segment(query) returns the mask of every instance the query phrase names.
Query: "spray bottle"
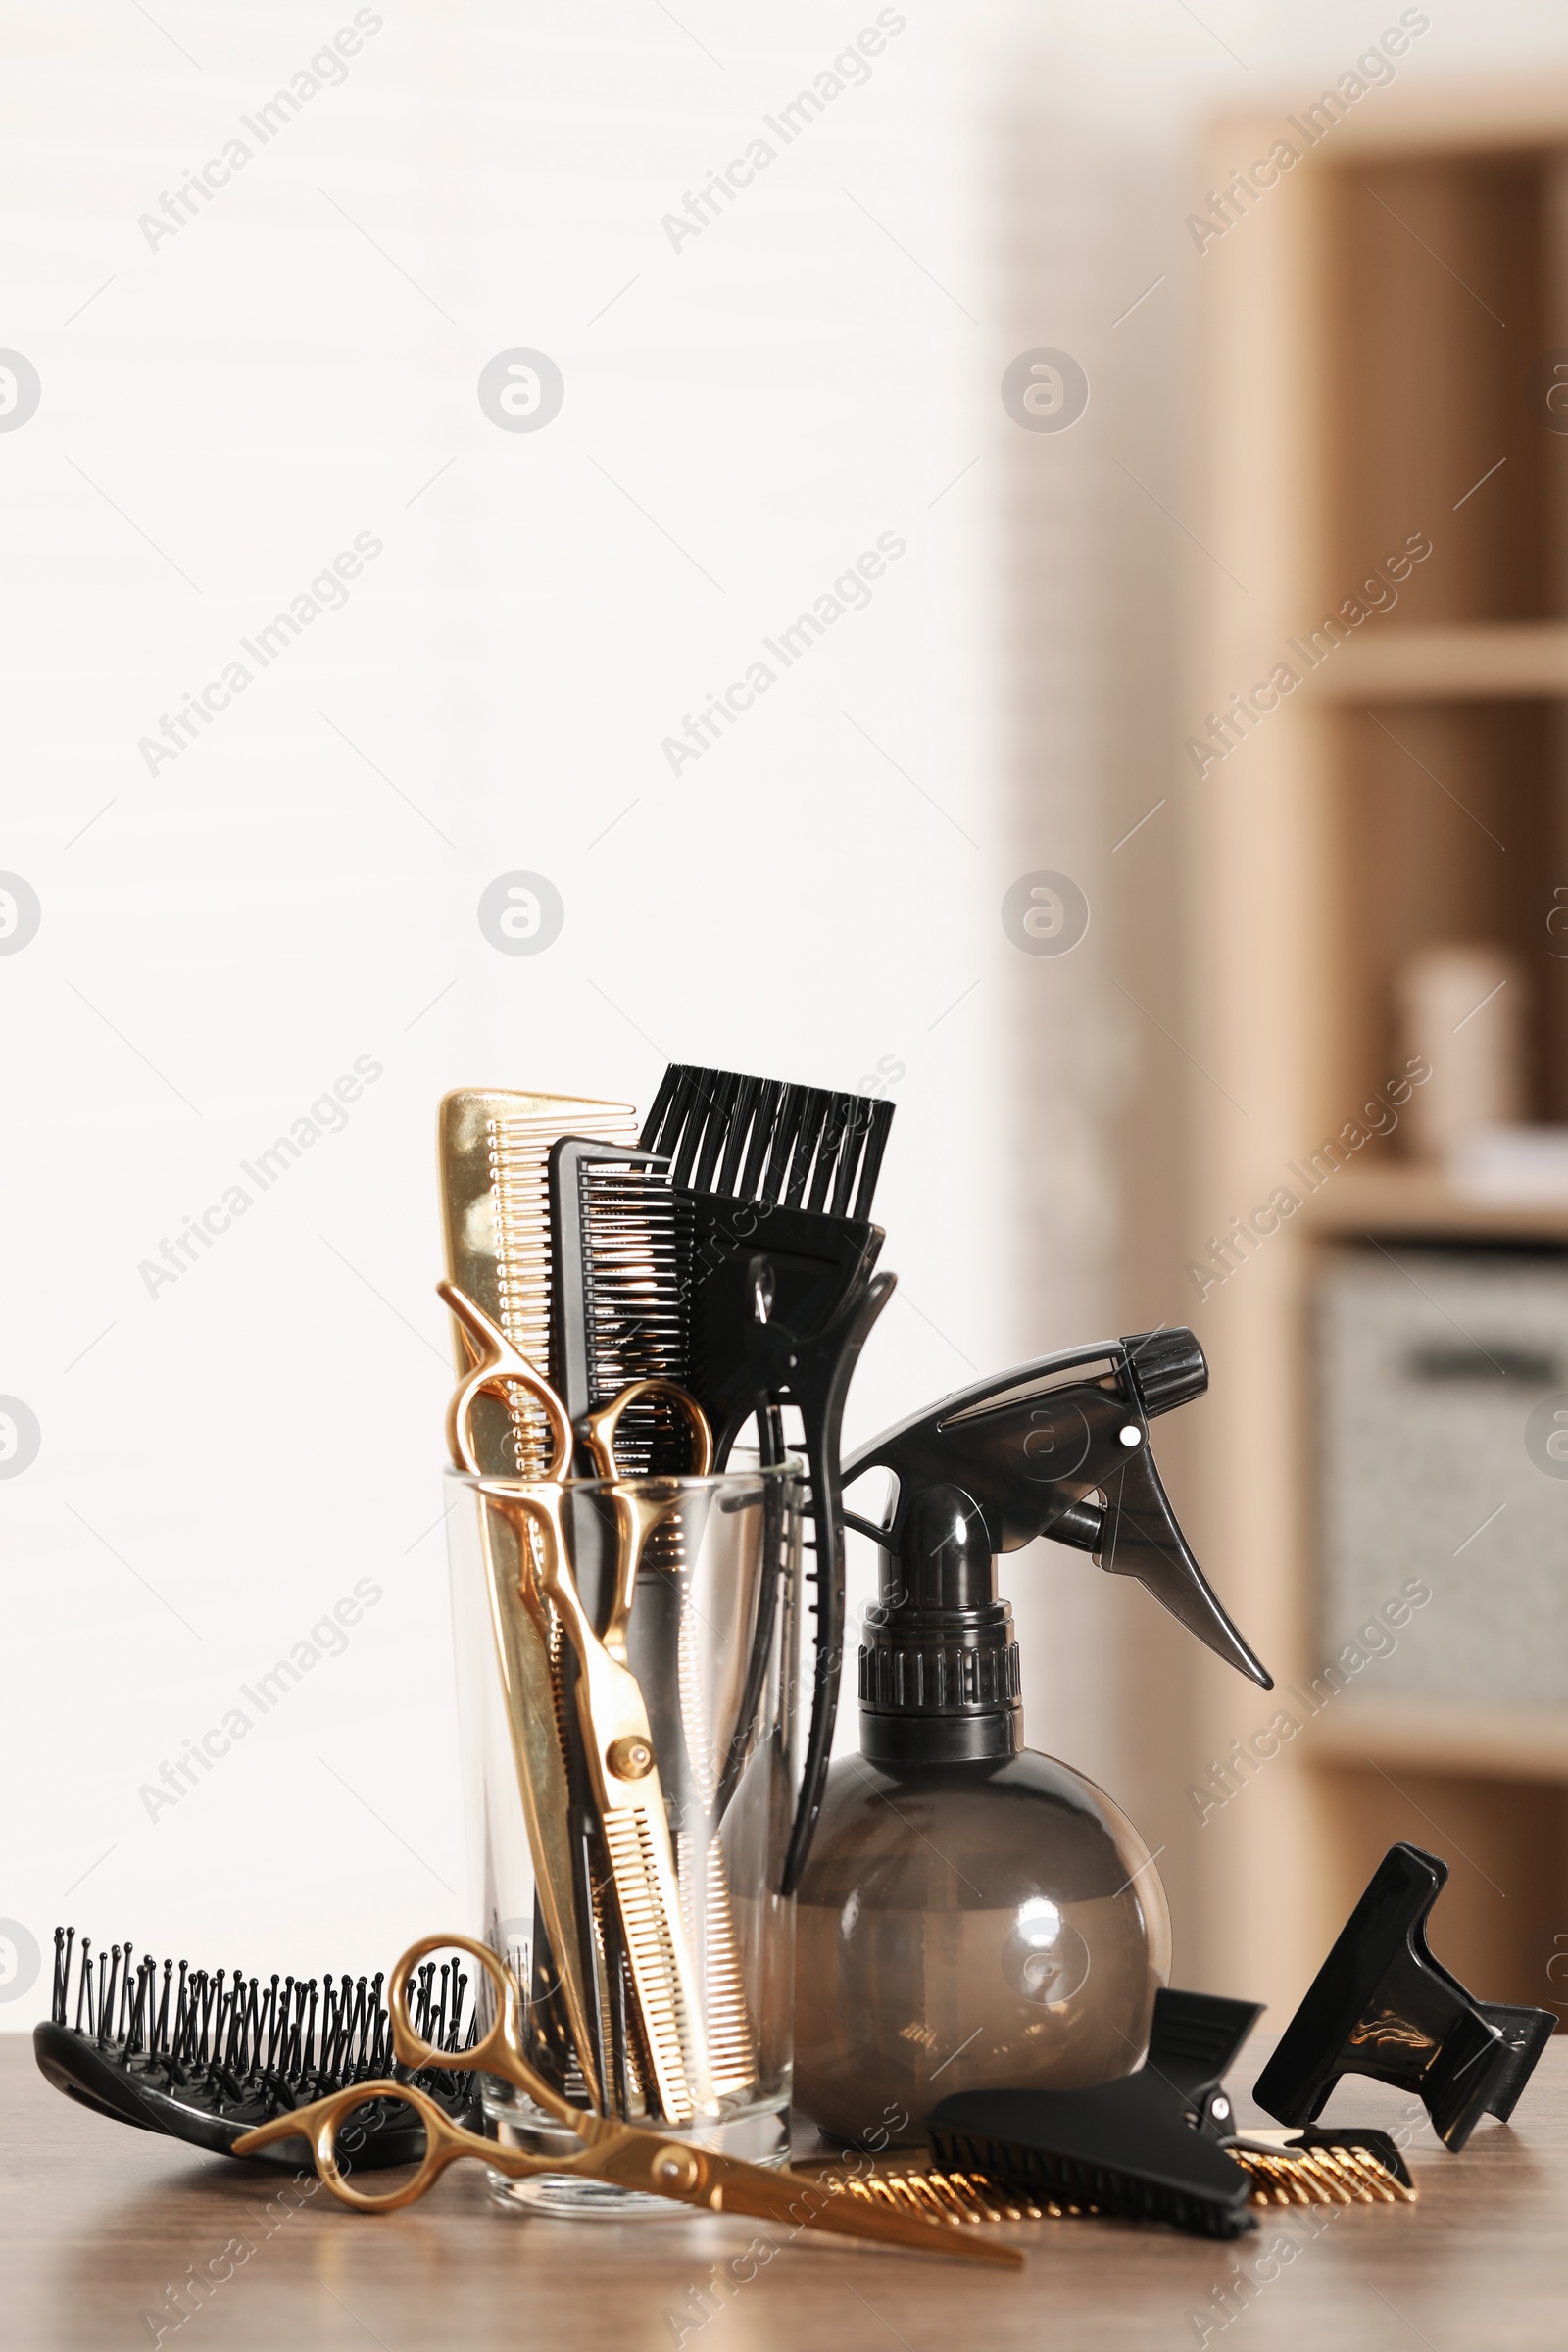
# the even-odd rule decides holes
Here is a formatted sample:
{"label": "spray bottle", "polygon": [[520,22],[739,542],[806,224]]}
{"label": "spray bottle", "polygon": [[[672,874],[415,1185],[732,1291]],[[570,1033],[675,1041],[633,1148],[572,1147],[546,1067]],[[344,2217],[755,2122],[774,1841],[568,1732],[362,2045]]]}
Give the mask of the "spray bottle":
{"label": "spray bottle", "polygon": [[1022,1745],[1019,1655],[1008,1603],[998,1596],[996,1557],[1042,1536],[1090,1552],[1105,1572],[1135,1577],[1204,1644],[1265,1689],[1272,1681],[1208,1588],[1176,1521],[1150,1451],[1149,1421],[1203,1392],[1208,1369],[1195,1334],[1179,1327],[1065,1352],[977,1383],[887,1431],[846,1461],[844,1486],[880,1466],[897,1484],[885,1525],[845,1513],[881,1550],[881,1590],[859,1652],[860,1753],[835,1763],[797,1904],[795,2105],[831,2136],[858,2139],[870,2122],[901,2111],[917,2140],[927,2109],[952,2091],[999,2087],[1080,2088],[1133,2072],[1147,2047],[1154,1994],[1170,1975],[1169,1912],[1153,1862],[1134,1827],[1104,1793],[1067,1766]]}

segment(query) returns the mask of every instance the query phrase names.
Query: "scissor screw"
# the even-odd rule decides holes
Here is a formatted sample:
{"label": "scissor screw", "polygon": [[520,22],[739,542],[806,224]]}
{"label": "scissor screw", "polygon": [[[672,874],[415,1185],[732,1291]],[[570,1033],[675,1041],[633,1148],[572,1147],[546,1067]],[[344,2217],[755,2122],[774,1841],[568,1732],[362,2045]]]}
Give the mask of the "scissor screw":
{"label": "scissor screw", "polygon": [[654,2170],[656,2179],[665,2185],[675,2188],[691,2187],[697,2176],[697,2163],[694,2157],[682,2151],[672,2149],[667,2151],[657,2160]]}
{"label": "scissor screw", "polygon": [[607,1761],[612,1771],[617,1778],[635,1780],[645,1777],[654,1769],[655,1759],[654,1750],[648,1740],[636,1735],[629,1735],[613,1740],[607,1752]]}

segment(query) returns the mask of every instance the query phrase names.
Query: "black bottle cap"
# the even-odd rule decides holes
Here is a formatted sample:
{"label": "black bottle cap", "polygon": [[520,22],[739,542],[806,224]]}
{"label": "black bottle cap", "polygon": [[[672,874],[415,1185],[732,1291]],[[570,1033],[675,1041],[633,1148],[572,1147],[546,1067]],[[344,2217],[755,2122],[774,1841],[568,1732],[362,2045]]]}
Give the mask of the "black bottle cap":
{"label": "black bottle cap", "polygon": [[1127,1336],[1119,1344],[1125,1351],[1127,1368],[1147,1417],[1153,1418],[1205,1393],[1208,1383],[1208,1367],[1196,1334],[1189,1327],[1168,1327],[1152,1333]]}
{"label": "black bottle cap", "polygon": [[940,1483],[926,1490],[904,1517],[898,1552],[883,1550],[880,1603],[868,1613],[858,1661],[862,1752],[872,1761],[901,1764],[1005,1758],[1021,1746],[1020,1666],[1009,1605],[997,1596],[996,1570],[984,1516],[961,1487]]}

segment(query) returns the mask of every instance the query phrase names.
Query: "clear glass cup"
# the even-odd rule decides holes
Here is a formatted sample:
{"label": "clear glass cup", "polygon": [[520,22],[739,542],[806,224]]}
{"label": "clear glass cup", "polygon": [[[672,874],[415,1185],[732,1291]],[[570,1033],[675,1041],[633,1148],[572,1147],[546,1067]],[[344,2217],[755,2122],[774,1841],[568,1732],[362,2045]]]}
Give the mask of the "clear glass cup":
{"label": "clear glass cup", "polygon": [[[538,1542],[514,1502],[520,1482],[450,1472],[447,1515],[473,1932],[505,1960],[519,1987],[528,2063],[577,2105],[592,2105],[577,2052],[585,2039],[610,2111],[754,2163],[786,2163],[791,2089],[794,1905],[778,1892],[799,1778],[803,1470],[796,1458],[768,1469],[738,1448],[721,1477],[566,1482],[564,1519],[571,1573],[589,1617],[602,1634],[612,1628],[616,1574],[628,1501],[657,1507],[624,1624],[625,1656],[645,1702],[668,1836],[673,1951],[688,2003],[678,2034],[685,2100],[668,2098],[668,2077],[650,2038],[623,1935],[611,1850],[601,1838],[580,1760],[575,1665],[558,1617],[537,1608],[498,1615],[497,1591],[518,1587],[524,1546]],[[677,2215],[678,2205],[569,2176],[543,2174],[518,2182],[491,2173],[491,2193],[513,2209],[613,2219]],[[491,2080],[483,2098],[488,2128],[509,2144],[542,2154],[578,2152],[574,2135],[522,2092]],[[576,1972],[559,1966],[555,1940],[578,1955]]]}

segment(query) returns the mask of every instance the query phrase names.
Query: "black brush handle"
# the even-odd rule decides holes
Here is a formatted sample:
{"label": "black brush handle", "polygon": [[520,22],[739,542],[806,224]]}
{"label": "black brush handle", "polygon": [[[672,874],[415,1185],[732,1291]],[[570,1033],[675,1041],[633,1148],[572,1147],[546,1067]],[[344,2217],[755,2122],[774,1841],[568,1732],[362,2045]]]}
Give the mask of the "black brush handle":
{"label": "black brush handle", "polygon": [[[721,1823],[752,1755],[771,1644],[783,1569],[783,1497],[778,1480],[763,1481],[760,1585],[746,1676],[727,1753],[713,1799],[712,1825]],[[783,1464],[786,1452],[781,1415],[777,1407],[759,1407],[756,1414],[760,1467],[772,1469]]]}
{"label": "black brush handle", "polygon": [[810,1479],[817,1619],[811,1716],[803,1778],[781,1883],[784,1896],[793,1895],[803,1875],[823,1797],[837,1711],[845,1623],[845,1555],[840,1445],[843,1412],[851,1379],[867,1337],[895,1289],[896,1277],[886,1273],[873,1277],[845,1319],[833,1327],[833,1350],[806,1350],[795,1395],[806,1429]]}

